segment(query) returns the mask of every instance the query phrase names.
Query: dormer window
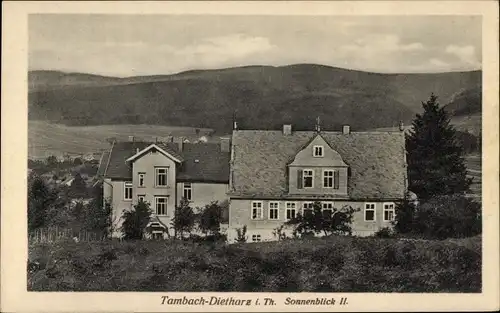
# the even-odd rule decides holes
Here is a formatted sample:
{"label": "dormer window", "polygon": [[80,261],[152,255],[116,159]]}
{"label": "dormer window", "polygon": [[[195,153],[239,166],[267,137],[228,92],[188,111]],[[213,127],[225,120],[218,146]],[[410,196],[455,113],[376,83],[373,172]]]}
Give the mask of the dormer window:
{"label": "dormer window", "polygon": [[323,157],[324,155],[324,151],[323,146],[317,145],[318,146],[313,146],[313,156],[316,157]]}

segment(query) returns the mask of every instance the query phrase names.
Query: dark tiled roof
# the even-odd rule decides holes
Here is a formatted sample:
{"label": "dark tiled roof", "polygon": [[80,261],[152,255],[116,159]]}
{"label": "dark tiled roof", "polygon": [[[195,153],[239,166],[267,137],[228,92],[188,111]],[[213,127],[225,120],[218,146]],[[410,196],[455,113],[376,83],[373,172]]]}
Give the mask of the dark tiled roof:
{"label": "dark tiled roof", "polygon": [[[350,175],[348,181],[348,195],[350,199],[381,199],[404,198],[406,186],[406,168],[403,132],[352,132],[346,135],[339,132],[321,132],[322,137],[328,142],[331,147],[339,153],[350,168]],[[239,130],[233,132],[233,144],[232,188],[230,192],[233,196],[248,197],[287,197],[287,163],[315,136],[314,132],[297,131],[290,135],[286,136],[280,131],[261,131]]]}
{"label": "dark tiled roof", "polygon": [[185,143],[182,153],[184,160],[181,167],[181,170],[178,174],[177,179],[180,181],[191,181],[222,182],[229,183],[229,176],[230,152],[221,152],[219,144],[207,143],[203,143],[195,144]]}
{"label": "dark tiled roof", "polygon": [[[181,181],[204,182],[215,182],[228,183],[229,179],[229,164],[230,156],[229,152],[221,152],[219,144],[209,143],[184,143],[182,151],[179,151],[177,143],[154,143],[183,162],[177,175],[177,180]],[[131,179],[131,165],[126,160],[137,153],[137,149],[141,150],[153,144],[153,142],[134,142],[118,142],[113,145],[109,153],[109,163],[106,168],[104,177],[118,179]]]}

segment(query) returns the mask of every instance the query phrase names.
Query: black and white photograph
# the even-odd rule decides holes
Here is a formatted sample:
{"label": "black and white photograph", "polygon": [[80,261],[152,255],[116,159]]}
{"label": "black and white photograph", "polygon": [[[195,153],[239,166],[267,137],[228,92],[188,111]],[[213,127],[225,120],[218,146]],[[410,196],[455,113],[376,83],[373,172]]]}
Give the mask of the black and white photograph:
{"label": "black and white photograph", "polygon": [[[483,271],[484,252],[483,137],[483,19],[482,15],[365,14],[361,15],[207,14],[75,13],[31,13],[27,15],[26,76],[27,121],[26,208],[20,208],[26,221],[26,292],[157,292],[160,305],[224,305],[233,307],[275,305],[273,298],[246,300],[237,293],[289,293],[283,305],[335,305],[339,310],[351,300],[338,293],[430,293],[481,294],[485,287]],[[179,296],[171,292],[210,292]],[[298,297],[299,293],[315,293],[313,298]]]}

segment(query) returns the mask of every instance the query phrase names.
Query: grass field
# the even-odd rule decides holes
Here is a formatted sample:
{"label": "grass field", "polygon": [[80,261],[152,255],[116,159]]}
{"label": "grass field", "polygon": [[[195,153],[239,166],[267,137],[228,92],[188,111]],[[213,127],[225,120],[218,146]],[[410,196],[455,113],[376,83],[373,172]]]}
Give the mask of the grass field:
{"label": "grass field", "polygon": [[339,237],[228,245],[220,244],[197,244],[184,242],[154,241],[121,242],[117,241],[86,243],[65,242],[53,244],[29,245],[28,290],[49,291],[230,291],[249,292],[253,291],[306,292],[481,292],[481,236],[471,238],[436,241],[371,238]]}
{"label": "grass field", "polygon": [[[115,137],[119,140],[128,140],[128,136],[132,135],[143,140],[153,141],[154,137],[179,136],[183,136],[191,140],[197,138],[194,128],[186,127],[173,127],[154,125],[107,125],[93,126],[73,127],[41,121],[28,121],[28,156],[31,158],[45,158],[51,155],[61,156],[66,153],[76,155],[80,154],[101,152],[103,150],[109,148],[109,143],[105,140],[110,137]],[[210,129],[200,129],[200,136],[207,133]]]}

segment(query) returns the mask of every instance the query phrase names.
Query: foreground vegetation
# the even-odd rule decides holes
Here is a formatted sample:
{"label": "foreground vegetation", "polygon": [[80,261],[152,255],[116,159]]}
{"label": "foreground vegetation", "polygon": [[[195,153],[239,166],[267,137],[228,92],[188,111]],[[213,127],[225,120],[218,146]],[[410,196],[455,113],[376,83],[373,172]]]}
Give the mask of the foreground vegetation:
{"label": "foreground vegetation", "polygon": [[266,291],[349,292],[481,292],[481,237],[436,241],[343,237],[335,237],[262,243],[225,245],[221,244],[200,244],[178,241],[109,241],[94,243],[61,242],[52,245],[38,244],[29,246],[28,289],[41,291]]}

